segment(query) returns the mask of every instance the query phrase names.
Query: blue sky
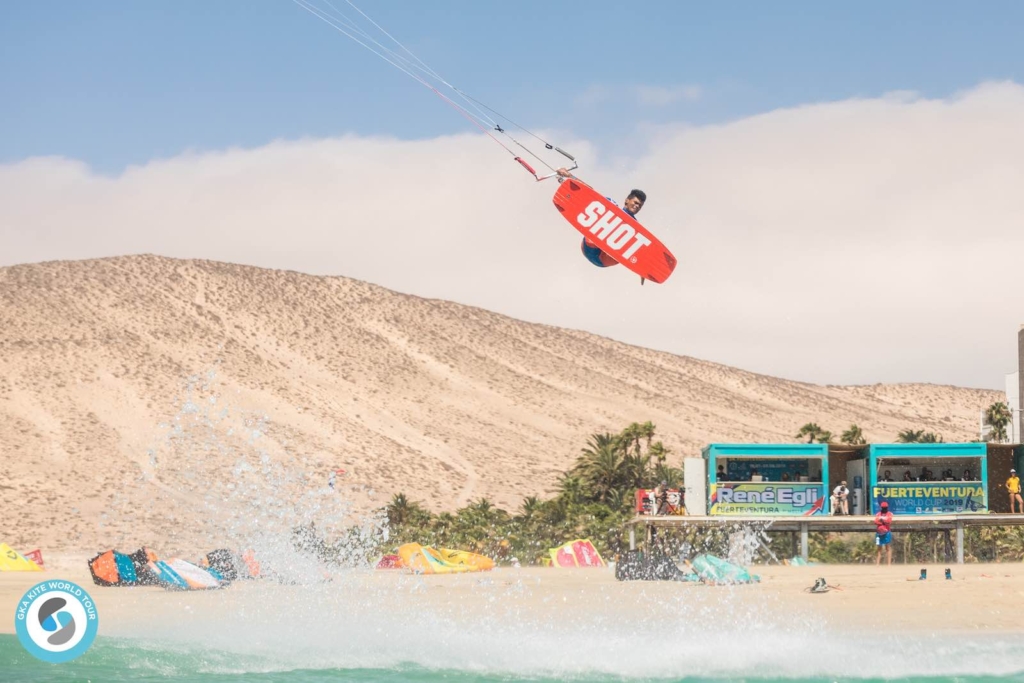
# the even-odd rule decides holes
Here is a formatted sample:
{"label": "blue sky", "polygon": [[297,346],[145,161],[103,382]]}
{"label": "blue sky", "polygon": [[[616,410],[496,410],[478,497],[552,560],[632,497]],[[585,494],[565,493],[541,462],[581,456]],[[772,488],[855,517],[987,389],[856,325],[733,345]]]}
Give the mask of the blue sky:
{"label": "blue sky", "polygon": [[[1024,3],[880,2],[851,3],[793,2],[636,2],[628,12],[620,1],[577,3],[525,0],[516,3],[360,0],[361,7],[453,83],[527,126],[562,128],[614,149],[614,140],[628,140],[643,124],[720,122],[785,106],[908,90],[939,98],[987,80],[1024,80]],[[467,124],[412,81],[287,0],[61,1],[0,3],[0,131],[0,163],[37,155],[60,155],[85,161],[104,174],[185,151],[258,146],[272,140],[357,133],[419,138],[467,130]],[[695,88],[698,95],[659,106],[639,102],[627,85]],[[624,92],[623,101],[587,99],[594,92]]]}

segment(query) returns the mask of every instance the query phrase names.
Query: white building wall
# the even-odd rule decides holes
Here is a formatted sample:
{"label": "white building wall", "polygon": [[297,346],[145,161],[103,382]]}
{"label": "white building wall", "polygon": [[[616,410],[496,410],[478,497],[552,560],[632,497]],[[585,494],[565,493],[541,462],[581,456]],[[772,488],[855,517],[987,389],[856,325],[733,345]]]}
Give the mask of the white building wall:
{"label": "white building wall", "polygon": [[1020,392],[1019,371],[1006,375],[1005,384],[1006,402],[1011,411],[1012,418],[1007,430],[1010,443],[1021,443],[1020,425],[1021,423],[1021,401]]}

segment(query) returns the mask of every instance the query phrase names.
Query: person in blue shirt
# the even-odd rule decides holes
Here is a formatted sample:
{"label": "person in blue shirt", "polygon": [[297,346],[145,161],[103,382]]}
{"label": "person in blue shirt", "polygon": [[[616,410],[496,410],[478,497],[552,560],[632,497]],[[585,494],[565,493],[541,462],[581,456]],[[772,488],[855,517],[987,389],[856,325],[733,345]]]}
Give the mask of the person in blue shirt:
{"label": "person in blue shirt", "polygon": [[[619,264],[616,260],[604,252],[593,242],[584,236],[581,245],[582,254],[596,267],[607,267]],[[646,202],[646,195],[642,190],[632,189],[621,207],[626,214],[634,218]],[[566,168],[558,168],[557,175],[560,182],[567,178],[575,177]],[[609,201],[618,206],[617,202],[606,196]]]}

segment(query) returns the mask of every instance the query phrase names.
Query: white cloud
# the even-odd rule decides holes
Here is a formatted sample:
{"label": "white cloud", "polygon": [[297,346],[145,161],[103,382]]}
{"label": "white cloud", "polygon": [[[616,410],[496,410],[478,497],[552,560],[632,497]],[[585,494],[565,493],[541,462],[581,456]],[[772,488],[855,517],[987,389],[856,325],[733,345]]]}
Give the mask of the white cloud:
{"label": "white cloud", "polygon": [[592,84],[577,95],[574,100],[577,107],[590,108],[609,101],[613,98],[616,92],[628,92],[640,106],[649,107],[662,107],[681,101],[697,101],[702,97],[703,91],[701,87],[696,85],[675,85],[671,86],[649,85],[642,84],[623,88],[615,88],[602,84]]}
{"label": "white cloud", "polygon": [[659,86],[649,85],[640,85],[635,88],[638,102],[645,106],[666,106],[681,101],[698,101],[702,95],[702,89],[696,85]]}
{"label": "white cloud", "polygon": [[102,177],[76,161],[44,157],[0,166],[0,265],[145,252],[177,257],[197,257],[363,279],[406,292],[478,305],[520,318],[605,334],[619,339],[785,377],[823,382],[932,381],[998,388],[1014,366],[1016,325],[1024,321],[1024,191],[1024,86],[992,83],[941,101],[907,96],[806,105],[715,126],[662,127],[648,150],[640,150],[628,168],[588,165],[597,154],[585,141],[563,141],[582,160],[581,176],[616,197],[637,186],[649,192],[642,220],[675,251],[681,262],[668,284],[642,286],[622,268],[599,270],[581,258],[578,235],[550,206],[551,182],[540,185],[482,137],[470,135],[410,142],[358,137],[277,142],[258,149],[184,155],[135,167],[114,178]]}
{"label": "white cloud", "polygon": [[611,97],[614,91],[608,86],[600,84],[594,84],[589,86],[576,96],[574,100],[575,104],[579,107],[588,108],[608,101]]}

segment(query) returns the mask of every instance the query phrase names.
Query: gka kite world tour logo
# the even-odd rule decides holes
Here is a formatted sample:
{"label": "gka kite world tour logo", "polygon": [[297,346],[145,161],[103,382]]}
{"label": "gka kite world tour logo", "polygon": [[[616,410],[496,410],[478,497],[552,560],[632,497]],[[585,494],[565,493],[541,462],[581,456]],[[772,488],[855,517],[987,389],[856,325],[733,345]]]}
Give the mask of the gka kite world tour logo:
{"label": "gka kite world tour logo", "polygon": [[49,580],[37,584],[27,591],[18,603],[15,620],[16,632],[21,643],[32,655],[46,662],[57,663],[70,661],[82,655],[91,645],[96,636],[98,628],[98,618],[95,603],[89,594],[75,583],[61,580]]}

